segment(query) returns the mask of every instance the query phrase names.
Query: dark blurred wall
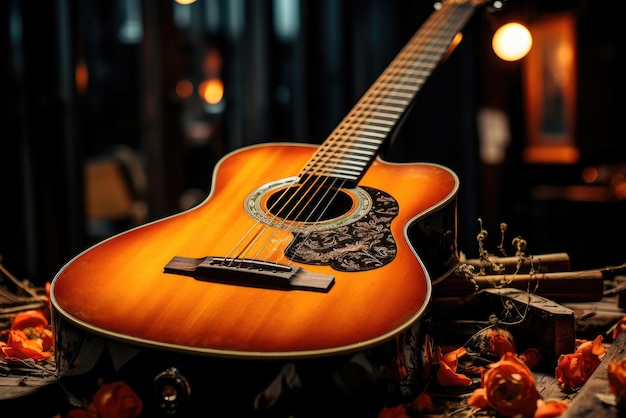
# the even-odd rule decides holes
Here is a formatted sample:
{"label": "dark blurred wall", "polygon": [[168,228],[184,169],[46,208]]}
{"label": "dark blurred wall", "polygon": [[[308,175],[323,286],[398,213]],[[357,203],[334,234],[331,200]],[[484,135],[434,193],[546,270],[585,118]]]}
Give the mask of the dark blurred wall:
{"label": "dark blurred wall", "polygon": [[0,250],[4,264],[20,278],[27,278],[38,284],[49,278],[50,271],[75,253],[81,240],[84,220],[81,205],[82,196],[81,181],[82,142],[77,130],[78,125],[73,72],[75,55],[73,14],[67,2],[32,2],[8,1],[2,3],[3,80],[6,87],[3,95],[2,150],[0,156],[0,177],[3,193],[0,227]]}

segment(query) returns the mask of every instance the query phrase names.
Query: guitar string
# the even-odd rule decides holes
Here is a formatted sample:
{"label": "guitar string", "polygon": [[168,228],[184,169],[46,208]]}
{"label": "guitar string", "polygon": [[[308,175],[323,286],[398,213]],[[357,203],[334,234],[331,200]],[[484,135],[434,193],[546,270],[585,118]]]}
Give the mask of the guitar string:
{"label": "guitar string", "polygon": [[[307,202],[303,202],[305,196],[299,199],[294,207],[299,207],[301,208],[297,214],[295,214],[294,219],[298,219],[307,209],[309,213],[305,219],[301,222],[304,224],[310,223],[312,214],[317,210],[322,201],[329,201],[326,198],[328,194],[331,190],[335,190],[335,197],[331,198],[330,201],[334,200],[341,187],[327,187],[321,186],[315,187],[310,185],[305,192],[307,195],[309,191],[313,192],[307,200]],[[287,230],[294,234],[298,231],[296,227],[284,228],[284,226],[288,217],[285,217],[277,226],[266,242],[270,242],[274,235],[278,233],[279,230]],[[276,253],[278,249],[287,239],[285,238],[281,241],[276,241],[273,247],[268,251],[270,255]],[[318,203],[309,210],[307,208],[320,190],[324,191],[323,195],[319,198]],[[308,238],[314,229],[314,225],[310,225],[309,227],[305,228],[303,232],[306,232],[306,237]],[[317,221],[322,218],[329,205],[323,209],[318,217]],[[288,258],[286,264],[292,266],[294,261]],[[259,256],[263,248],[260,248],[255,257],[255,258]],[[300,189],[304,188],[301,186],[291,186]],[[290,245],[286,245],[286,251],[289,249]]]}
{"label": "guitar string", "polygon": [[[398,67],[404,66],[406,62],[410,60],[413,63],[408,67],[410,68],[416,64],[421,63],[412,56],[407,59],[406,54],[400,54],[399,57],[400,57],[397,61],[400,65],[392,65],[390,71],[393,75],[390,77],[383,76],[382,78],[391,78],[391,80],[386,80],[383,84],[389,83],[393,83],[394,87],[398,85],[395,74]],[[375,88],[377,85],[378,89],[374,88],[373,91],[376,91],[375,98],[371,100],[373,104],[377,99],[379,104],[384,101],[389,99],[389,97],[396,97],[399,91],[405,89],[396,89],[396,91],[392,88],[386,95],[381,98],[378,92],[380,89],[380,83],[375,83]],[[360,115],[355,119],[360,119],[369,118],[376,121],[376,117],[374,115],[369,105],[365,112],[358,112],[358,105],[354,112],[348,115],[347,119],[355,120],[353,113]],[[332,198],[328,203],[326,208],[319,213],[317,221],[323,218],[324,215],[332,203]],[[299,247],[305,244],[307,239],[314,230],[314,226],[310,226],[307,230],[312,231],[307,234],[307,238],[300,241]],[[349,151],[338,151],[339,149],[337,146],[335,149],[334,155],[341,154],[339,160]],[[411,52],[409,53],[415,56],[416,52],[420,48],[411,47],[406,50]],[[437,17],[440,17],[439,21],[443,20],[447,20],[444,12],[440,12]],[[412,78],[410,73],[407,77],[407,74],[398,76],[400,79],[405,78]],[[339,189],[347,182],[344,180],[339,188],[335,192],[335,196],[339,193]],[[312,210],[310,212],[311,217],[316,211],[317,206]],[[305,222],[311,222],[311,218],[307,218]],[[277,241],[274,249],[278,248],[279,244]],[[294,256],[298,252],[298,248],[293,252]],[[327,157],[327,161],[333,158],[332,156]],[[405,81],[401,86],[407,85]],[[403,103],[406,105],[410,105],[410,100],[409,103]],[[418,47],[422,45],[418,43]],[[369,97],[366,93],[366,98]],[[325,194],[329,193],[327,190]],[[428,46],[428,43],[424,45]],[[317,203],[321,203],[321,200]],[[314,176],[317,177],[322,177],[320,176]],[[340,125],[340,127],[344,125]]]}
{"label": "guitar string", "polygon": [[[279,200],[286,196],[288,201],[275,212],[271,210],[278,202],[278,201],[270,207],[266,213],[273,215],[272,217],[267,219],[264,223],[263,231],[267,231],[272,226],[273,230],[265,240],[266,243],[270,242],[278,232],[285,230],[293,232],[294,228],[283,228],[289,219],[294,219],[294,223],[302,215],[303,211],[307,209],[321,187],[317,187],[309,186],[300,198],[296,198],[298,190],[303,190],[303,186],[297,186],[297,182],[293,182],[290,186],[281,192]],[[266,248],[263,244],[251,258],[256,260],[259,259],[261,252]],[[284,241],[276,241],[274,247],[268,251],[270,255],[275,253],[279,245]],[[287,214],[281,215],[283,209],[290,210]],[[296,189],[294,193],[289,196],[289,191],[293,191],[294,187]],[[314,192],[307,198],[308,191]],[[301,209],[295,214],[297,208]],[[292,200],[296,197],[295,203]],[[307,199],[306,203],[303,199]],[[279,222],[275,222],[278,218]],[[265,257],[264,259],[270,260]]]}
{"label": "guitar string", "polygon": [[[365,139],[361,137],[368,128],[367,123],[376,122],[381,123],[380,112],[393,120],[399,118],[403,111],[396,114],[390,113],[384,109],[382,103],[404,96],[404,107],[409,106],[424,81],[419,79],[416,88],[414,78],[417,74],[424,73],[428,74],[436,65],[438,61],[430,61],[426,72],[423,65],[436,54],[425,58],[420,55],[432,49],[440,56],[446,52],[451,42],[442,51],[435,51],[441,49],[436,34],[448,26],[458,25],[458,20],[463,20],[463,15],[456,21],[458,7],[444,7],[434,12],[433,18],[428,20],[393,62],[357,104],[344,120],[331,134],[322,147],[331,148],[331,152],[319,153],[315,153],[303,169],[303,184],[299,184],[295,181],[281,192],[281,196],[275,201],[264,215],[264,226],[253,234],[260,221],[256,223],[228,255],[233,261],[245,256],[271,226],[275,228],[251,259],[257,259],[265,247],[286,224],[288,219],[297,220],[317,194],[321,188],[325,188],[324,194],[306,218],[303,224],[312,223],[305,231],[305,236],[292,254],[297,254],[299,248],[304,245],[315,229],[314,224],[322,219],[340,191],[346,185],[347,180],[341,180],[339,186],[334,185],[339,179],[326,175],[320,175],[314,171],[312,175],[307,173],[307,167],[314,166],[313,161],[317,159],[316,166],[323,166],[334,158],[339,161],[351,152],[350,148],[359,147],[358,141]],[[294,206],[292,200],[297,194],[287,195],[293,187],[305,190]],[[236,256],[232,256],[238,246],[250,235],[254,237]],[[310,218],[316,213],[318,205],[327,200],[326,207],[321,210],[314,221]],[[277,225],[275,222],[284,208],[290,210]],[[281,243],[278,239],[268,254],[275,254]],[[278,211],[273,210],[286,195],[287,200]],[[422,34],[429,34],[433,38],[425,42],[419,39]],[[380,91],[390,84],[393,87],[381,96]],[[330,200],[325,199],[330,190],[335,190],[334,195]],[[297,207],[301,208],[297,216],[289,218]],[[355,124],[357,128],[348,128],[348,134],[339,132]],[[448,27],[447,36],[456,35],[457,31],[451,32]],[[412,91],[407,101],[406,90]],[[323,186],[331,178],[331,186]],[[296,231],[297,227],[289,227],[288,231]],[[308,194],[308,202],[301,204]],[[344,145],[337,146],[338,141],[343,141]],[[381,145],[384,140],[375,140]],[[340,139],[346,135],[350,139]],[[448,11],[453,15],[451,20]],[[392,123],[391,130],[396,125]],[[284,236],[283,241],[289,238]],[[353,156],[351,160],[358,159]],[[268,213],[273,216],[267,217]]]}
{"label": "guitar string", "polygon": [[[292,214],[293,209],[278,222],[275,221],[280,218],[279,214],[281,213],[282,209],[291,207],[296,208],[300,202],[292,202],[296,194],[289,195],[289,191],[294,187],[301,187],[296,185],[296,180],[281,192],[279,198],[265,211],[262,219],[253,224],[246,234],[245,234],[224,258],[224,263],[228,262],[231,267],[239,260],[243,261],[244,257],[253,260],[259,260],[258,256],[265,246],[261,246],[254,256],[247,257],[248,252],[267,230],[273,226],[273,231],[270,237],[266,237],[266,242],[270,241],[280,230],[284,230],[283,226]],[[233,255],[238,247],[250,236],[254,237],[235,255]],[[282,208],[275,210],[279,203],[286,197],[287,201],[282,204]],[[270,263],[278,264],[278,260],[273,262],[268,259],[263,260]],[[259,224],[262,226],[260,230],[258,228]],[[276,247],[281,243],[276,242]],[[308,188],[315,190],[312,186]],[[270,213],[271,217],[267,216]],[[255,228],[258,231],[254,232]]]}
{"label": "guitar string", "polygon": [[[383,84],[390,83],[395,87],[390,90],[382,98],[378,99],[378,104],[385,101],[388,101],[390,97],[397,97],[400,90],[404,91],[404,89],[398,89],[396,88],[399,84],[403,88],[406,84],[406,80],[402,84],[398,83],[398,79],[400,80],[408,78],[412,79],[413,74],[411,74],[409,70],[408,76],[407,74],[401,74],[398,78],[396,75],[398,65],[391,67],[391,71],[392,76],[387,79]],[[421,64],[419,60],[414,59],[413,55],[419,52],[419,47],[424,46],[428,47],[429,43],[417,43],[416,48],[414,44],[409,48],[410,54],[403,54],[398,61],[400,67],[405,66],[406,62],[410,61],[409,69],[413,69],[416,64]],[[372,119],[376,122],[376,117],[372,113],[371,108],[369,108],[357,117],[360,119],[368,120],[366,118]],[[443,12],[438,14],[439,20],[443,20],[448,21],[447,16]],[[375,97],[372,101],[374,104],[380,96],[377,90]],[[406,105],[410,105],[410,101],[402,104]],[[305,241],[304,239],[299,245],[304,245]],[[380,83],[375,84],[378,86],[380,91]],[[407,58],[407,55],[412,55]],[[346,150],[342,153],[345,154]],[[413,97],[408,97],[411,99]],[[444,50],[442,53],[446,51]],[[420,66],[418,65],[418,69]]]}
{"label": "guitar string", "polygon": [[[243,260],[252,246],[259,240],[262,234],[270,228],[278,217],[279,211],[273,212],[274,207],[286,197],[288,201],[282,204],[284,208],[291,200],[293,196],[290,197],[287,192],[295,183],[295,180],[291,185],[281,191],[279,197],[263,214],[262,218],[257,220],[225,256],[223,263],[229,266],[234,266],[237,262],[237,260]],[[253,239],[249,240],[245,246],[239,250],[243,242],[252,235]],[[269,217],[267,215],[269,214],[274,216]],[[262,227],[259,229],[259,224]]]}
{"label": "guitar string", "polygon": [[[392,65],[389,72],[393,75],[391,77],[387,77],[387,74],[383,73],[383,79],[387,78],[391,78],[391,80],[387,80],[383,82],[383,84],[388,83],[393,83],[398,84],[395,80],[397,76],[395,74],[398,67],[404,66],[407,59],[405,59],[406,54],[401,53],[398,60],[396,60],[398,65]],[[378,105],[381,102],[386,100],[390,96],[394,96],[394,92],[393,89],[381,98],[378,92],[379,89],[373,88],[375,89],[371,89],[376,92],[373,99],[369,98],[373,95],[367,95],[363,97],[369,99],[365,101],[371,100],[372,103],[376,103],[378,100]],[[341,157],[345,155],[349,151],[342,151],[336,146],[333,153],[324,155],[330,155],[326,159],[327,161],[333,158],[331,154],[338,155],[339,153],[339,160],[341,160]],[[255,239],[248,244],[244,250],[244,251],[252,246],[257,241],[261,234],[261,230],[255,235]],[[366,109],[366,111],[361,113],[361,119],[364,116],[376,120],[376,118],[372,116],[372,111]],[[265,231],[269,227],[267,224],[274,225],[274,221],[277,217],[275,214],[270,220],[266,220],[266,226],[262,229]],[[329,176],[321,176],[315,175],[309,178],[314,178],[321,181],[322,185]],[[321,211],[318,217],[318,222],[324,215],[324,214],[332,202],[332,198],[323,211]],[[444,18],[444,14],[442,10],[441,9],[438,13],[434,13],[442,20]],[[276,228],[273,233],[267,238],[266,242],[269,242],[277,232]],[[284,226],[285,222],[285,219],[290,219],[288,214],[280,223],[280,227]],[[351,112],[346,119],[350,120],[354,119],[354,115],[351,114],[356,112]],[[415,48],[406,48],[411,54],[415,54]],[[312,189],[316,188],[315,184],[318,181],[314,181],[311,185],[307,186]],[[280,244],[279,242],[276,242],[275,247],[270,253],[271,255],[275,250]],[[257,258],[261,250],[262,252],[263,246],[257,252],[254,258]],[[380,83],[375,83],[374,87],[380,86]],[[311,196],[311,198],[316,195],[317,191],[313,191],[315,192]],[[300,245],[303,245],[306,239],[302,240]],[[414,62],[419,64],[418,60],[413,59]],[[301,205],[302,208],[301,211],[303,210],[306,205]],[[307,191],[300,200],[301,201],[306,195]],[[304,187],[304,185],[300,186],[294,186],[300,188]],[[316,211],[311,211],[310,214],[312,215]],[[428,31],[429,29],[425,27],[424,31]],[[309,230],[313,231],[313,227],[310,227]],[[418,42],[417,47],[422,46]],[[405,76],[400,75],[400,79],[401,77],[407,78]],[[307,235],[307,237],[310,236],[311,231]],[[312,219],[307,218],[307,221],[310,221]],[[282,193],[287,193],[287,189]],[[335,194],[335,196],[338,192],[338,188]],[[280,211],[277,211],[276,214],[280,213]],[[344,180],[341,184],[345,184]],[[325,193],[326,194],[328,193],[328,189]],[[282,198],[277,201],[278,203]],[[292,199],[290,198],[287,203]],[[341,128],[344,125],[340,125]],[[289,214],[292,214],[291,210]],[[340,188],[344,186],[340,186]],[[358,110],[360,109],[355,109]],[[354,122],[349,122],[352,123]],[[354,145],[354,140],[353,143]],[[324,164],[319,164],[322,165]],[[242,254],[244,253],[239,253]]]}

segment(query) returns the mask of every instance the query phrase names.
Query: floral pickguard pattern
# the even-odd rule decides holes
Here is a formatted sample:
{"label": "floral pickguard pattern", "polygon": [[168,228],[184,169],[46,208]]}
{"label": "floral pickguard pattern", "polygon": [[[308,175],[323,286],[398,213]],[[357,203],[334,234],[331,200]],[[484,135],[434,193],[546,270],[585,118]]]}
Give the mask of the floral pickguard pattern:
{"label": "floral pickguard pattern", "polygon": [[390,229],[391,222],[399,212],[399,207],[396,200],[385,192],[372,188],[362,187],[372,198],[372,208],[366,215],[351,224],[339,226],[333,229],[308,233],[296,233],[294,240],[285,251],[287,256],[294,261],[315,265],[329,265],[336,270],[350,272],[371,270],[382,266],[391,262],[397,253],[397,247]]}

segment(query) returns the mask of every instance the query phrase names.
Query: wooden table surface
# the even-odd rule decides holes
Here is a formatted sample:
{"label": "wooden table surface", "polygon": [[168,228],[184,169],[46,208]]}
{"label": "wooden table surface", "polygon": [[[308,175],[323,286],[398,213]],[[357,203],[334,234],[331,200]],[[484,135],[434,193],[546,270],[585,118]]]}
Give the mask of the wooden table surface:
{"label": "wooden table surface", "polygon": [[[595,417],[616,418],[620,415],[616,407],[603,403],[601,395],[609,395],[607,375],[607,366],[609,361],[616,361],[626,356],[626,333],[622,333],[608,346],[608,350],[599,367],[584,386],[574,391],[563,391],[550,371],[536,372],[535,375],[538,389],[543,399],[553,398],[571,400],[570,406],[563,418],[580,418]],[[50,414],[59,409],[59,404],[67,403],[64,393],[55,376],[53,363],[38,369],[8,367],[0,363],[0,410],[8,404],[20,405],[26,408],[45,408],[45,403],[49,403]],[[576,316],[576,334],[582,338],[592,339],[600,333],[605,334],[606,341],[610,343],[610,338],[607,334],[610,327],[626,313],[617,306],[616,296],[603,298],[600,302],[568,304],[563,305],[574,311]],[[452,417],[466,417],[471,409],[466,402],[471,392],[459,390],[435,390],[432,394],[433,399],[443,416]],[[480,411],[473,416],[490,416],[488,411]],[[50,418],[54,415],[42,415]]]}

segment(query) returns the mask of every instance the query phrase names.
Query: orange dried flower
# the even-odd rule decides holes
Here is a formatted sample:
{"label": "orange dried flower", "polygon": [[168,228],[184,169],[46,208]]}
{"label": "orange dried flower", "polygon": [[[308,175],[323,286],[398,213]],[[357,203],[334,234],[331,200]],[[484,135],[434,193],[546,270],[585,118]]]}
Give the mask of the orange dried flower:
{"label": "orange dried flower", "polygon": [[44,341],[40,338],[30,338],[21,330],[13,330],[12,328],[9,332],[8,342],[4,343],[0,343],[0,358],[8,357],[9,358],[43,360],[51,357],[53,353],[49,351],[44,350]]}
{"label": "orange dried flower", "polygon": [[528,348],[522,352],[519,356],[522,361],[531,369],[535,367],[540,363],[541,357],[541,353],[538,349],[534,348]]}
{"label": "orange dried flower", "polygon": [[433,408],[432,400],[429,394],[425,393],[421,393],[412,401],[411,406],[412,410],[420,412]]}
{"label": "orange dried flower", "polygon": [[43,351],[49,351],[53,348],[54,338],[53,333],[50,329],[44,328],[42,329],[35,329],[38,334],[42,342],[42,347]]}
{"label": "orange dried flower", "polygon": [[137,395],[125,382],[119,381],[108,384],[102,385],[94,395],[93,400],[89,408],[96,411],[99,418],[133,418],[139,415],[143,406],[141,399]]}
{"label": "orange dried flower", "polygon": [[53,339],[52,331],[48,329],[48,320],[42,311],[38,310],[28,310],[17,314],[14,318],[8,331],[8,337],[6,342],[0,342],[0,358],[14,358],[22,360],[28,359],[39,360],[49,359],[52,355]]}
{"label": "orange dried flower", "polygon": [[48,320],[44,313],[40,310],[28,310],[17,314],[12,321],[11,325],[11,329],[15,329],[22,330],[29,327],[35,328],[37,327],[48,328]]}
{"label": "orange dried flower", "polygon": [[82,409],[73,409],[66,414],[65,418],[93,418],[86,410]]}
{"label": "orange dried flower", "polygon": [[406,409],[403,405],[399,405],[394,407],[385,407],[379,412],[378,418],[409,418],[406,412]]}
{"label": "orange dried flower", "polygon": [[86,408],[70,410],[66,415],[66,418],[129,418],[134,418],[140,415],[143,408],[143,404],[141,400],[131,387],[121,381],[117,381],[112,383],[103,385],[94,393],[92,401]]}
{"label": "orange dried flower", "polygon": [[559,358],[555,374],[557,380],[566,388],[576,388],[582,386],[596,369],[600,363],[601,358],[605,355],[606,350],[602,344],[602,336],[598,335],[593,341],[581,340],[577,341],[578,346],[574,353],[561,355]]}
{"label": "orange dried flower", "polygon": [[143,404],[140,398],[129,385],[122,381],[116,381],[111,383],[102,385],[94,394],[91,402],[84,408],[78,408],[70,410],[65,416],[65,418],[134,418],[140,415],[143,408]]}
{"label": "orange dried flower", "polygon": [[490,328],[488,332],[491,342],[491,349],[493,353],[500,357],[507,353],[515,353],[515,349],[512,341],[512,337],[509,331],[503,329],[497,328]]}
{"label": "orange dried flower", "polygon": [[457,367],[458,359],[467,353],[466,349],[464,347],[460,347],[443,355],[440,346],[435,346],[435,354],[436,360],[439,365],[437,373],[437,379],[440,385],[447,387],[467,386],[471,385],[472,380],[464,374],[456,373]]}
{"label": "orange dried flower", "polygon": [[626,330],[626,316],[623,316],[617,323],[613,329],[612,337],[614,341],[616,339],[618,334],[623,331]]}
{"label": "orange dried flower", "polygon": [[609,362],[607,366],[608,379],[610,392],[616,397],[617,404],[620,405],[626,402],[626,357],[617,362]]}
{"label": "orange dried flower", "polygon": [[514,353],[508,352],[497,362],[490,364],[483,374],[481,379],[482,387],[475,390],[468,400],[469,405],[478,409],[489,407],[504,417],[513,417],[517,416],[532,417],[537,407],[537,401],[541,398],[536,388],[534,377],[529,368]]}
{"label": "orange dried flower", "polygon": [[551,400],[547,401],[539,400],[537,409],[534,414],[534,418],[557,418],[561,416],[569,406],[569,402],[562,400]]}
{"label": "orange dried flower", "polygon": [[470,341],[473,350],[480,354],[481,357],[489,358],[495,361],[499,360],[505,353],[510,352],[514,353],[516,352],[513,335],[506,329],[494,326],[486,328],[475,334]]}
{"label": "orange dried flower", "polygon": [[45,305],[43,309],[42,307],[42,311],[45,316],[48,320],[50,323],[51,317],[51,307],[50,303],[51,287],[51,282],[47,282],[46,281],[44,291],[45,289],[45,300],[44,298]]}

